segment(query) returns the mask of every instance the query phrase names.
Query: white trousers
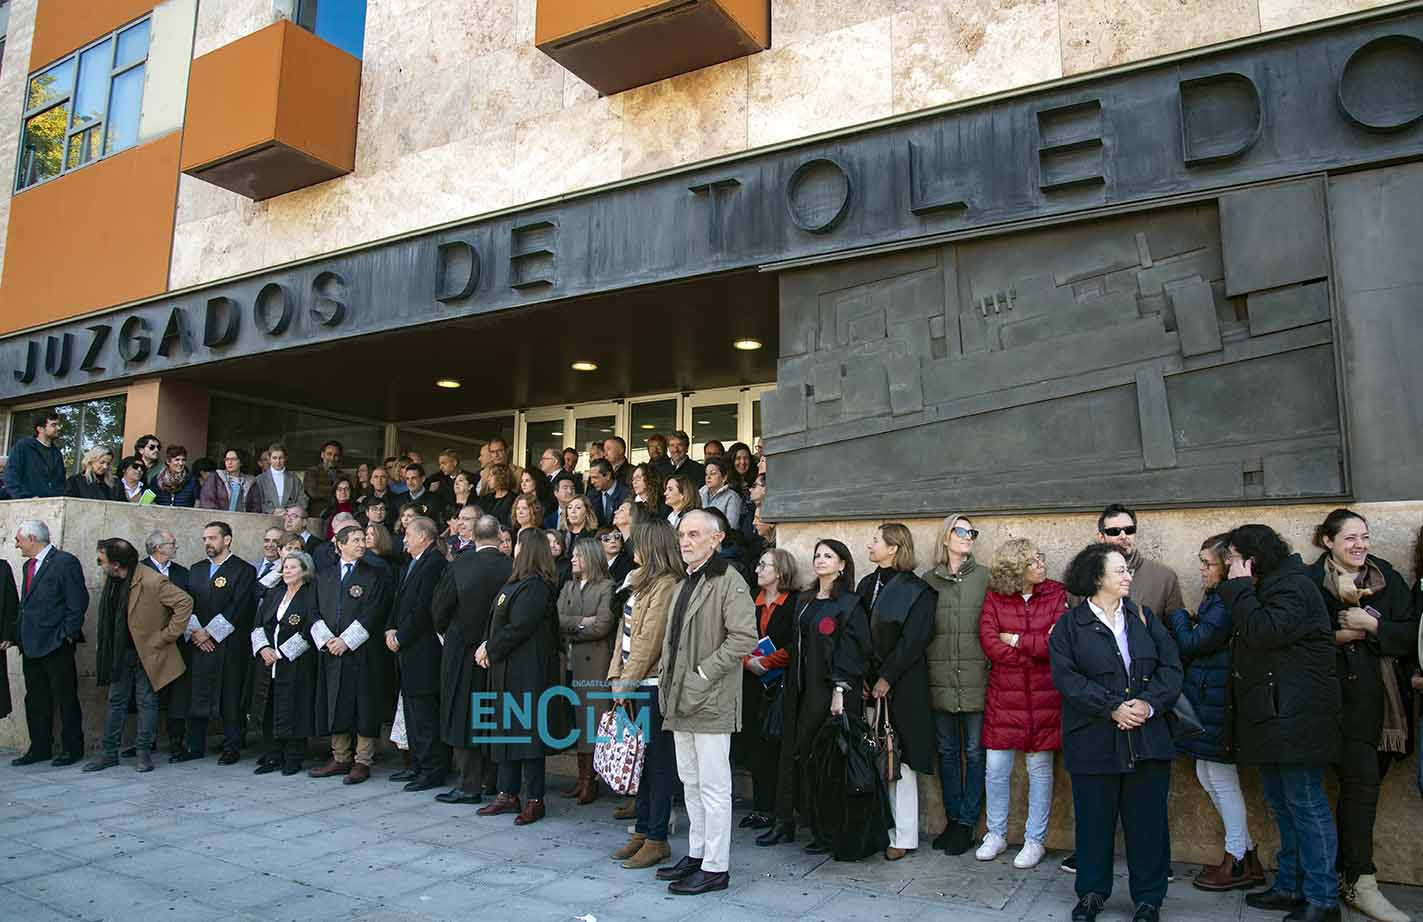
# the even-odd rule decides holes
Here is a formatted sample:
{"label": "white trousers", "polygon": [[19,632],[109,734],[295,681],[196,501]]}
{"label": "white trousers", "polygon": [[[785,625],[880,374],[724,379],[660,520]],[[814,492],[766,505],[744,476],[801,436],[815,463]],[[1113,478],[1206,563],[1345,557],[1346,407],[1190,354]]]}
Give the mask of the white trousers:
{"label": "white trousers", "polygon": [[890,831],[890,845],[895,848],[908,849],[917,849],[919,842],[918,822],[919,816],[917,774],[907,765],[901,765],[901,780],[887,783],[888,792],[895,828]]}
{"label": "white trousers", "polygon": [[1209,796],[1221,817],[1225,829],[1226,849],[1235,859],[1242,859],[1254,846],[1248,829],[1247,814],[1236,765],[1197,759],[1196,772],[1199,783]]}
{"label": "white trousers", "polygon": [[732,785],[730,759],[731,734],[673,732],[678,774],[684,786],[684,796],[689,824],[689,857],[702,859],[702,869],[707,872],[729,871],[729,857],[732,834]]}

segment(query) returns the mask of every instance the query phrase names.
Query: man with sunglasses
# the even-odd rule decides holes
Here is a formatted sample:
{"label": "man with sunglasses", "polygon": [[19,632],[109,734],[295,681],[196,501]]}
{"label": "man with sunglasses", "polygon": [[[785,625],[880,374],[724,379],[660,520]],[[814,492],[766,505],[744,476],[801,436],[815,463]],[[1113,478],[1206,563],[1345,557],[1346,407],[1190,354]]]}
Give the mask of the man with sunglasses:
{"label": "man with sunglasses", "polygon": [[[1105,508],[1098,518],[1098,541],[1116,546],[1125,558],[1132,576],[1130,599],[1163,621],[1172,612],[1184,607],[1177,574],[1169,567],[1157,561],[1145,558],[1136,547],[1137,519],[1135,511],[1121,504],[1113,503]],[[1070,873],[1076,873],[1076,853],[1063,860],[1061,869]],[[1072,604],[1077,604],[1082,600],[1073,598]]]}

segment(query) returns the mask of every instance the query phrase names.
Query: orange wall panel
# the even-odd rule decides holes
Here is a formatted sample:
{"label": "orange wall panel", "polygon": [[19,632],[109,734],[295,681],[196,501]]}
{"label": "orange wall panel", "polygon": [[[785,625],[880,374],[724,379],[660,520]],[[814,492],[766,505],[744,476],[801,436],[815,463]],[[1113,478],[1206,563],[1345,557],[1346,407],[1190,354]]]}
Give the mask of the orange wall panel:
{"label": "orange wall panel", "polygon": [[271,140],[275,133],[284,36],[288,22],[281,21],[194,59],[190,72],[187,97],[182,168],[188,169],[210,163]]}
{"label": "orange wall panel", "polygon": [[347,171],[355,169],[356,138],[362,66],[359,59],[288,22],[282,22],[285,34],[276,122],[276,139],[309,155]]}
{"label": "orange wall panel", "polygon": [[173,240],[182,132],[177,131],[19,193],[12,198],[0,292],[0,335],[165,292]]}
{"label": "orange wall panel", "polygon": [[34,33],[29,66],[31,73],[152,10],[159,0],[39,0],[35,15]]}

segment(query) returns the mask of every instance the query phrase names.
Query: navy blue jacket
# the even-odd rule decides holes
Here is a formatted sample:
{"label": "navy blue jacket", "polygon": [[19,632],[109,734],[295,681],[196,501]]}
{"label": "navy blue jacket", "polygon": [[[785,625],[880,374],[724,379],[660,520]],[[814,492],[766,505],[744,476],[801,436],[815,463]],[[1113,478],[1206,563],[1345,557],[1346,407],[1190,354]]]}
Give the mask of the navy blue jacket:
{"label": "navy blue jacket", "polygon": [[11,449],[4,475],[6,491],[11,499],[57,497],[63,493],[65,481],[65,467],[61,450],[55,445],[45,446],[35,436],[20,439]]}
{"label": "navy blue jacket", "polygon": [[[169,581],[185,592],[189,592],[189,568],[170,560],[168,575]],[[156,572],[160,572],[156,563],[150,556],[146,556],[139,562]]]}
{"label": "navy blue jacket", "polygon": [[[1100,622],[1085,600],[1060,618],[1048,638],[1053,682],[1062,696],[1062,747],[1066,769],[1073,774],[1118,774],[1133,771],[1138,760],[1173,760],[1176,751],[1165,718],[1181,692],[1182,678],[1179,651],[1164,626],[1148,609],[1145,618],[1134,600],[1124,599],[1128,645],[1132,660],[1129,677],[1111,631]],[[1120,705],[1133,698],[1147,702],[1155,712],[1141,727],[1128,731],[1119,730],[1110,714]]]}
{"label": "navy blue jacket", "polygon": [[612,525],[613,515],[618,507],[629,499],[631,495],[629,486],[615,479],[610,490],[611,495],[606,514],[603,507],[603,496],[602,492],[590,487],[587,497],[592,504],[596,513],[600,527],[607,527]]}
{"label": "navy blue jacket", "polygon": [[153,505],[196,508],[199,489],[199,482],[196,476],[190,473],[177,490],[171,493],[160,489],[155,479],[151,487],[157,495]]}
{"label": "navy blue jacket", "polygon": [[1233,631],[1233,617],[1213,588],[1203,596],[1194,625],[1184,608],[1170,614],[1170,628],[1185,664],[1184,694],[1197,713],[1204,730],[1202,736],[1176,745],[1181,754],[1213,762],[1234,763],[1233,747],[1227,716],[1230,664],[1230,647]]}
{"label": "navy blue jacket", "polygon": [[75,556],[52,546],[35,574],[29,593],[24,592],[23,563],[18,580],[21,589],[19,638],[22,654],[29,658],[38,658],[54,652],[65,642],[83,642],[82,630],[89,597],[81,565]]}

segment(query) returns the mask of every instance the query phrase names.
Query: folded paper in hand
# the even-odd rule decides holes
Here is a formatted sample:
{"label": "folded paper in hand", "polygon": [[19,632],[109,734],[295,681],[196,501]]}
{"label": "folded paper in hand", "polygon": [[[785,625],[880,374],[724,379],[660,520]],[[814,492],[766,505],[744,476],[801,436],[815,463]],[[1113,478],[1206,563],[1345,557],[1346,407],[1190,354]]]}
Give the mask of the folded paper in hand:
{"label": "folded paper in hand", "polygon": [[311,648],[304,636],[298,633],[293,635],[281,644],[278,648],[283,656],[290,661],[295,660]]}
{"label": "folded paper in hand", "polygon": [[233,632],[234,626],[225,619],[223,615],[219,613],[206,625],[206,629],[216,643],[221,643]]}
{"label": "folded paper in hand", "polygon": [[311,629],[311,636],[318,646],[324,648],[335,636],[323,620],[317,619],[314,623]]}
{"label": "folded paper in hand", "polygon": [[264,628],[258,627],[253,629],[250,635],[253,655],[256,656],[262,648],[269,645]]}
{"label": "folded paper in hand", "polygon": [[367,640],[369,639],[369,634],[359,621],[353,621],[348,627],[340,636],[350,650],[355,650]]}

